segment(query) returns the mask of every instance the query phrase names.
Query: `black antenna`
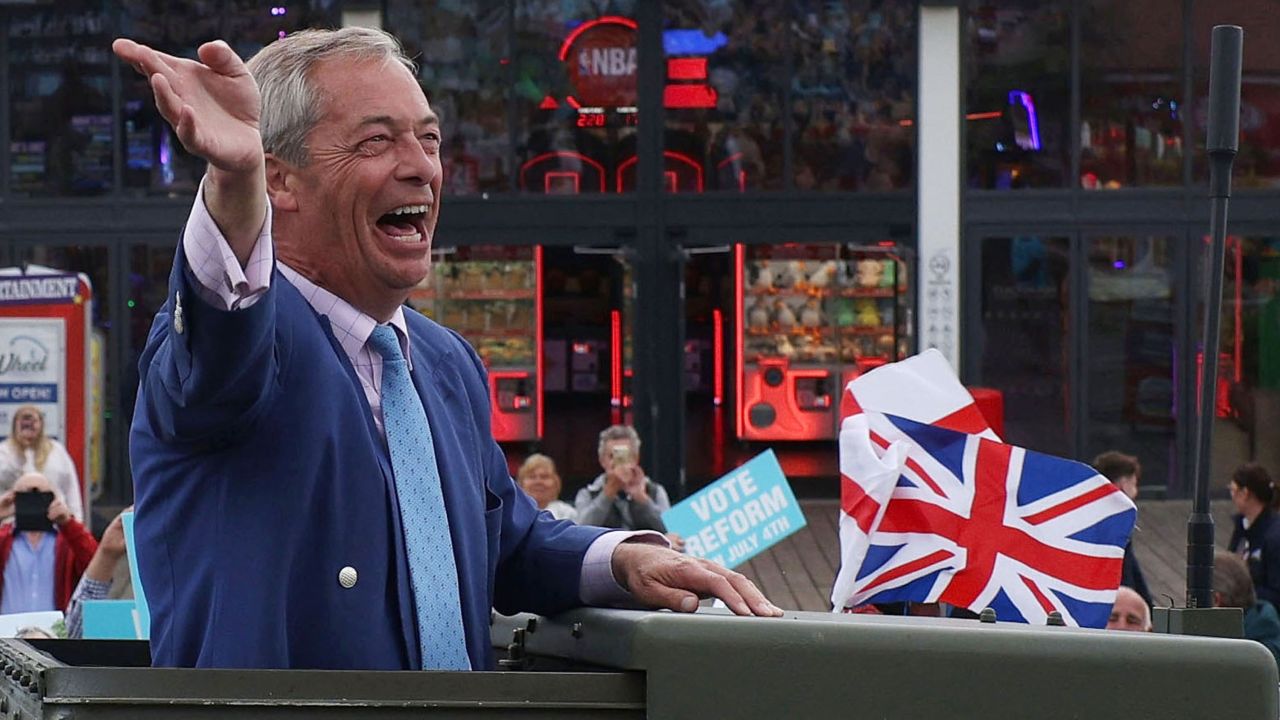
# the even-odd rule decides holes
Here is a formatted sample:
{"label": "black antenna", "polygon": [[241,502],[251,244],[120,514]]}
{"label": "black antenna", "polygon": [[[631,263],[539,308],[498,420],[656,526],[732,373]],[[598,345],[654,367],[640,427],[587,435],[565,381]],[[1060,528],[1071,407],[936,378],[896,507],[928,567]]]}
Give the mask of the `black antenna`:
{"label": "black antenna", "polygon": [[1231,172],[1238,145],[1243,30],[1240,26],[1220,25],[1212,29],[1208,123],[1206,150],[1210,161],[1209,195],[1211,206],[1210,226],[1211,238],[1208,261],[1205,265],[1204,328],[1199,386],[1197,440],[1195,459],[1195,491],[1192,513],[1188,522],[1187,608],[1212,608],[1212,586],[1214,523],[1209,508],[1209,467],[1218,365],[1220,324],[1228,204],[1231,191]]}

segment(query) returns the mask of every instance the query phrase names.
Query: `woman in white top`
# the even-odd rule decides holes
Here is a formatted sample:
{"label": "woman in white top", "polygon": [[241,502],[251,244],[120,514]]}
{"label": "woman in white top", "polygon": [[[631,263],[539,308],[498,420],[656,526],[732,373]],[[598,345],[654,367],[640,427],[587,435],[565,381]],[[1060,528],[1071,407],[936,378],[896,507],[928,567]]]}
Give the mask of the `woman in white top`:
{"label": "woman in white top", "polygon": [[529,456],[520,467],[517,473],[517,479],[520,486],[538,505],[540,509],[548,511],[558,520],[575,520],[577,511],[572,505],[559,499],[561,488],[561,480],[556,470],[554,462],[546,455],[536,453]]}
{"label": "woman in white top", "polygon": [[83,522],[83,507],[79,478],[74,462],[65,447],[59,442],[45,435],[43,417],[37,407],[25,405],[18,408],[14,414],[9,436],[0,445],[0,492],[9,490],[21,474],[36,472],[45,476],[76,519]]}

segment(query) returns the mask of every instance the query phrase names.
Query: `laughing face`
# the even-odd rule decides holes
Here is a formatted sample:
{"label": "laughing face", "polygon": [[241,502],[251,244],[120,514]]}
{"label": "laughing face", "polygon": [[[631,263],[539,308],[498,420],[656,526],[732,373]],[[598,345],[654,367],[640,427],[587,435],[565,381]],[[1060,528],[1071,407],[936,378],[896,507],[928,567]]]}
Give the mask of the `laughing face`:
{"label": "laughing face", "polygon": [[438,217],[441,184],[440,127],[419,85],[409,71],[395,61],[336,59],[319,63],[310,75],[320,98],[321,118],[307,138],[309,162],[300,169],[272,158],[267,169],[275,218],[275,243],[280,259],[378,321],[385,321],[429,273],[431,241]]}

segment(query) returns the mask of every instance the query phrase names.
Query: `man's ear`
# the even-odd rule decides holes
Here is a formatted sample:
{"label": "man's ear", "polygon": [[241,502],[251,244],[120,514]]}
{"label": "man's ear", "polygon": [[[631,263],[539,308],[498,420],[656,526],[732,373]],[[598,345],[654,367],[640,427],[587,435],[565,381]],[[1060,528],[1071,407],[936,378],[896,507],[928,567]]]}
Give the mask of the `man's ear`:
{"label": "man's ear", "polygon": [[289,212],[298,210],[298,203],[296,195],[298,179],[294,166],[270,153],[266,153],[265,160],[267,192],[273,209],[277,212]]}

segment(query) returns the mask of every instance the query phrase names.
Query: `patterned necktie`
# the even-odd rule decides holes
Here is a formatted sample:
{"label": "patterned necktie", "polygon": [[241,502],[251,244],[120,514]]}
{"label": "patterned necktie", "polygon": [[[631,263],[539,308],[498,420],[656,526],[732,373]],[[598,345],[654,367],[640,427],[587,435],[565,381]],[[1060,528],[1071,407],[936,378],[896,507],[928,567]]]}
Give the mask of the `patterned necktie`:
{"label": "patterned necktie", "polygon": [[369,339],[369,346],[383,358],[381,396],[384,427],[394,473],[416,611],[423,669],[470,670],[462,622],[458,577],[429,422],[421,400],[414,386],[396,333],[390,325],[377,325]]}

